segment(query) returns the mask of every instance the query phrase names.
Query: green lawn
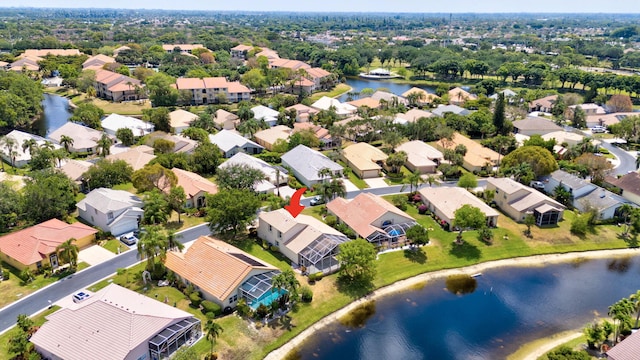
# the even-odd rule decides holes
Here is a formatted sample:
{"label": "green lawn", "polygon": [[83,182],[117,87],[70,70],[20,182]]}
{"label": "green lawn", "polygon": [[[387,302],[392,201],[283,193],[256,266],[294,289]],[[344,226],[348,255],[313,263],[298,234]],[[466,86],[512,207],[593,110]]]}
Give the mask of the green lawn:
{"label": "green lawn", "polygon": [[122,253],[130,250],[130,248],[117,239],[109,239],[101,246],[108,250],[116,254]]}
{"label": "green lawn", "polygon": [[318,101],[321,97],[325,96],[333,98],[337,97],[347,92],[352,88],[346,84],[338,84],[335,88],[330,91],[326,92],[322,92],[314,93],[310,98],[312,102]]}
{"label": "green lawn", "polygon": [[[0,359],[11,359],[13,354],[8,354],[9,340],[20,331],[15,327],[0,335]],[[31,318],[34,322],[36,326],[41,326],[46,321],[45,317],[50,314],[56,311],[61,308],[58,306],[54,306],[50,309],[48,309],[37,315]]]}
{"label": "green lawn", "polygon": [[351,181],[354,185],[360,189],[364,189],[369,187],[368,185],[364,180],[360,178],[350,170],[347,166],[342,160],[338,160],[337,163],[341,165],[343,168],[348,169],[343,172],[347,175],[348,180]]}

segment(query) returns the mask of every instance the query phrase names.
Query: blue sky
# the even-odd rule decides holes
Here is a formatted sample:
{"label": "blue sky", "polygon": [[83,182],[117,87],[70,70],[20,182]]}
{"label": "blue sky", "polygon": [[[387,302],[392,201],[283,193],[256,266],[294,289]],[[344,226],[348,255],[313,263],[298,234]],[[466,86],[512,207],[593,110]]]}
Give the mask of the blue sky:
{"label": "blue sky", "polygon": [[[468,12],[484,13],[509,12],[594,13],[640,13],[640,0],[616,0],[610,3],[599,0],[544,0],[532,1],[510,0],[460,0],[450,1],[424,0],[346,0],[324,0],[320,1],[306,0],[249,0],[239,1],[203,0],[187,2],[172,0],[111,0],[102,2],[93,1],[45,0],[13,0],[10,5],[18,7],[62,7],[66,8],[85,7],[100,7],[146,9],[191,10],[242,10],[265,11],[319,11],[350,12],[354,11],[367,12],[418,12],[423,13],[438,12],[453,13]],[[0,1],[0,7],[4,6],[4,1]]]}

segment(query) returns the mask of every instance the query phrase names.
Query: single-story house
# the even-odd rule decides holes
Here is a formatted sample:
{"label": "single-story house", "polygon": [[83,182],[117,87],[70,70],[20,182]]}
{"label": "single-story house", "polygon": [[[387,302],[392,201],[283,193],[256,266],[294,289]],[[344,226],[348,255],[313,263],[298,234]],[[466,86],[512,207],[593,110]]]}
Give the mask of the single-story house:
{"label": "single-story house", "polygon": [[272,296],[272,284],[271,279],[280,272],[278,268],[263,261],[223,241],[207,236],[200,236],[185,252],[167,251],[165,263],[166,267],[172,271],[186,284],[192,284],[195,288],[203,293],[204,299],[215,302],[223,308],[236,307],[240,299],[244,298],[247,304],[254,309],[261,303]]}
{"label": "single-story house", "polygon": [[216,128],[219,129],[229,130],[233,130],[239,125],[240,121],[239,117],[236,115],[223,109],[218,109],[215,113],[213,120]]}
{"label": "single-story house", "polygon": [[614,125],[618,123],[623,119],[629,116],[638,116],[638,112],[619,112],[617,113],[604,114],[594,115],[588,115],[586,118],[586,125],[588,128],[592,128],[595,126],[601,126],[608,127]]}
{"label": "single-story house", "polygon": [[541,136],[543,140],[548,141],[555,138],[556,144],[560,145],[566,143],[570,147],[576,145],[584,140],[584,136],[574,132],[566,131],[562,130],[548,133]]}
{"label": "single-story house", "polygon": [[458,106],[462,105],[466,102],[472,100],[477,100],[478,98],[476,95],[472,94],[465,90],[459,87],[456,87],[448,91],[449,100],[449,104],[454,105],[458,105]]}
{"label": "single-story house", "polygon": [[417,100],[417,105],[419,106],[430,105],[435,100],[440,98],[438,95],[428,92],[424,89],[415,87],[413,87],[402,94],[401,95],[402,97],[408,99],[410,94],[415,93],[419,94],[419,98]]}
{"label": "single-story house", "polygon": [[563,170],[556,170],[544,179],[544,189],[547,194],[555,194],[555,189],[560,185],[571,194],[574,199],[582,197],[596,190],[597,186],[585,180]]}
{"label": "single-story house", "polygon": [[169,357],[184,345],[190,346],[202,337],[202,328],[200,320],[191,314],[147,296],[114,284],[110,284],[80,303],[74,303],[51,314],[46,316],[47,320],[30,339],[38,353],[47,359],[57,359],[76,360],[85,359],[88,353],[93,359],[163,359]]}
{"label": "single-story house", "polygon": [[237,153],[242,152],[249,154],[260,154],[264,149],[264,147],[246,138],[234,131],[222,129],[218,133],[209,135],[209,139],[212,144],[216,144],[221,150],[225,158],[229,158]]}
{"label": "single-story house", "polygon": [[186,208],[200,208],[206,206],[206,195],[208,194],[212,195],[218,193],[218,186],[207,179],[195,173],[177,168],[172,168],[171,171],[177,176],[177,182],[176,186],[181,186],[184,190],[187,199],[185,205]]}
{"label": "single-story house", "polygon": [[637,172],[631,172],[626,174],[619,178],[607,177],[605,180],[605,182],[611,185],[620,189],[622,197],[631,202],[637,205],[640,205],[640,174]]}
{"label": "single-story house", "polygon": [[562,127],[557,125],[551,120],[545,118],[539,117],[529,116],[522,120],[518,120],[513,122],[514,132],[516,133],[530,136],[535,135],[542,135],[554,132],[564,131]]}
{"label": "single-story house", "polygon": [[191,54],[193,50],[200,49],[207,49],[201,44],[163,44],[162,46],[163,50],[167,52],[168,53],[177,52],[174,50],[179,49],[180,53],[186,53]]}
{"label": "single-story house", "polygon": [[395,148],[396,152],[404,151],[408,156],[405,164],[410,171],[417,171],[422,174],[427,173],[434,173],[437,167],[443,159],[443,154],[433,147],[419,140],[413,140],[400,145]]}
{"label": "single-story house", "polygon": [[640,355],[639,348],[640,350],[640,332],[636,331],[617,344],[606,352],[606,359],[611,360],[637,360]]}
{"label": "single-story house", "polygon": [[458,145],[463,145],[468,149],[463,160],[463,167],[469,171],[479,171],[488,166],[492,167],[497,165],[500,158],[499,154],[493,150],[483,146],[467,137],[460,134],[457,131],[453,136],[451,141],[444,139],[441,140],[436,143],[440,149],[454,149]]}
{"label": "single-story house", "polygon": [[170,123],[171,128],[176,134],[180,134],[184,130],[189,127],[191,123],[199,118],[198,115],[192,113],[188,111],[182,109],[178,109],[169,113]]}
{"label": "single-story house", "polygon": [[256,132],[254,135],[256,142],[268,150],[271,151],[278,140],[288,141],[289,138],[293,131],[294,130],[284,125],[276,125],[274,127]]}
{"label": "single-story house", "polygon": [[26,166],[31,160],[31,155],[28,148],[24,150],[22,146],[26,140],[34,140],[38,146],[48,143],[52,144],[56,150],[61,147],[39,136],[17,130],[13,130],[6,135],[5,138],[13,140],[14,145],[12,150],[13,156],[7,152],[6,142],[3,146],[0,146],[0,154],[5,161],[10,164],[12,163],[12,156],[14,165],[19,168]]}
{"label": "single-story house", "polygon": [[156,140],[162,139],[169,141],[173,143],[174,145],[172,152],[177,153],[192,153],[198,145],[198,141],[189,138],[182,135],[174,135],[160,131],[156,131],[152,133],[147,137],[146,145],[153,147]]}
{"label": "single-story house", "polygon": [[309,148],[301,144],[281,156],[282,164],[290,168],[297,179],[307,187],[311,187],[316,184],[323,181],[323,177],[318,174],[322,169],[329,169],[334,176],[343,177],[343,167],[330,159],[320,152]]}
{"label": "single-story house", "polygon": [[367,107],[371,109],[376,109],[380,108],[380,101],[371,97],[365,97],[350,101],[347,102],[347,103],[354,106],[358,108],[365,107]]}
{"label": "single-story house", "polygon": [[140,221],[144,213],[142,209],[144,205],[143,201],[138,197],[126,191],[103,188],[98,188],[89,192],[85,198],[76,204],[80,217],[88,223],[116,236],[138,229]]}
{"label": "single-story house", "polygon": [[529,112],[541,112],[550,113],[557,99],[558,95],[552,95],[534,100],[529,103]]}
{"label": "single-story house", "polygon": [[356,235],[361,237],[374,244],[381,245],[386,242],[393,243],[400,241],[405,234],[406,230],[416,224],[415,220],[407,214],[382,198],[370,193],[360,193],[354,199],[349,200],[339,197],[333,200],[326,205],[329,214],[336,216],[338,221],[348,226]]}
{"label": "single-story house", "polygon": [[341,156],[342,160],[351,168],[356,175],[362,179],[377,177],[379,177],[385,162],[388,157],[386,154],[379,149],[367,143],[356,143],[343,149]]}
{"label": "single-story house", "polygon": [[83,69],[92,68],[102,68],[104,65],[116,63],[116,60],[112,57],[103,54],[99,54],[88,58],[88,59],[83,62],[82,67]]}
{"label": "single-story house", "polygon": [[336,142],[328,130],[320,125],[315,125],[309,122],[305,123],[294,123],[293,133],[306,130],[313,132],[316,137],[320,142],[320,147],[324,149],[330,148],[340,143],[339,137]]}
{"label": "single-story house", "polygon": [[43,58],[47,56],[79,56],[83,54],[77,49],[26,49],[23,53],[18,56],[18,58],[26,57],[30,56],[39,57]]}
{"label": "single-story house", "polygon": [[402,104],[403,105],[408,105],[408,100],[403,97],[389,92],[377,90],[371,96],[372,99],[379,101],[381,105],[386,102],[390,106],[394,104],[398,105]]}
{"label": "single-story house", "polygon": [[305,267],[308,273],[314,273],[319,272],[330,273],[338,269],[339,263],[335,256],[338,252],[340,244],[349,241],[346,236],[319,220],[311,216],[300,214],[295,218],[287,211],[282,209],[259,213],[258,238],[267,241],[270,245],[278,247],[279,251],[295,264]]}
{"label": "single-story house", "polygon": [[116,137],[116,131],[122,128],[127,128],[131,130],[136,137],[147,135],[154,131],[154,125],[150,123],[132,117],[115,114],[111,114],[102,120],[101,125],[105,133]]}
{"label": "single-story house", "polygon": [[444,105],[440,104],[437,108],[431,110],[431,113],[438,116],[443,117],[447,113],[451,113],[459,115],[464,115],[464,116],[468,115],[472,113],[473,112],[469,110],[456,105]]}
{"label": "single-story house", "polygon": [[480,209],[485,214],[487,225],[493,227],[497,226],[499,213],[465,189],[458,187],[426,187],[419,190],[422,201],[428,208],[432,212],[439,218],[447,224],[453,227],[453,222],[455,218],[455,211],[465,205],[469,205]]}
{"label": "single-story house", "polygon": [[89,153],[95,153],[97,146],[97,142],[99,141],[103,134],[102,132],[73,122],[67,122],[59,128],[51,133],[48,137],[50,139],[57,144],[61,144],[62,136],[67,136],[73,139],[73,143],[69,145],[69,152],[76,153],[84,152]]}
{"label": "single-story house", "polygon": [[79,222],[71,224],[56,219],[52,219],[42,223],[17,231],[10,233],[0,237],[0,259],[15,268],[20,270],[27,269],[36,270],[45,265],[49,265],[54,269],[60,265],[57,248],[58,246],[72,238],[77,240],[73,243],[80,249],[90,246],[94,240],[98,230]]}
{"label": "single-story house", "polygon": [[576,108],[579,107],[583,110],[586,116],[598,115],[602,115],[606,114],[605,109],[601,106],[597,104],[593,103],[583,103],[585,104],[571,105],[567,107],[567,114],[569,118],[573,118]]}
{"label": "single-story house", "polygon": [[328,110],[333,108],[338,116],[345,117],[353,114],[357,112],[357,107],[347,103],[341,103],[339,100],[325,96],[323,96],[318,100],[311,105],[311,107],[320,110]]}
{"label": "single-story house", "polygon": [[516,97],[518,94],[514,91],[510,89],[505,89],[493,94],[492,95],[488,97],[493,100],[497,100],[499,94],[503,94],[505,99],[510,104],[514,102]]}
{"label": "single-story house", "polygon": [[258,120],[262,120],[271,127],[275,126],[278,120],[279,112],[263,105],[260,105],[250,108],[254,115],[253,117]]}
{"label": "single-story house", "polygon": [[65,162],[58,170],[65,174],[69,178],[77,184],[82,187],[83,180],[83,176],[89,169],[94,164],[90,162],[82,160],[71,159],[67,159]]}
{"label": "single-story house", "polygon": [[536,225],[540,226],[549,225],[554,225],[562,219],[565,206],[553,199],[543,194],[539,191],[521,184],[509,178],[488,178],[486,189],[495,191],[494,201],[498,207],[510,217],[518,222],[523,222],[526,216],[530,214],[534,216],[536,220]]}
{"label": "single-story house", "polygon": [[311,117],[319,112],[319,111],[311,107],[301,104],[296,104],[286,108],[287,111],[296,110],[296,117],[295,121],[299,123],[305,122],[309,122]]}
{"label": "single-story house", "polygon": [[429,118],[435,116],[434,114],[428,111],[413,108],[405,113],[400,113],[396,114],[396,120],[394,120],[394,123],[399,123],[403,125],[410,122],[415,122],[421,118]]}
{"label": "single-story house", "polygon": [[254,190],[259,193],[273,193],[277,187],[283,184],[286,184],[288,180],[288,173],[285,169],[271,165],[264,161],[255,157],[240,152],[218,166],[219,169],[223,169],[229,166],[236,165],[245,165],[254,169],[260,170],[264,174],[267,179],[263,180],[256,184],[254,184]]}
{"label": "single-story house", "polygon": [[140,145],[131,148],[125,151],[110,155],[106,156],[106,159],[111,161],[122,160],[124,161],[132,167],[134,171],[141,169],[156,157],[153,148],[146,145]]}

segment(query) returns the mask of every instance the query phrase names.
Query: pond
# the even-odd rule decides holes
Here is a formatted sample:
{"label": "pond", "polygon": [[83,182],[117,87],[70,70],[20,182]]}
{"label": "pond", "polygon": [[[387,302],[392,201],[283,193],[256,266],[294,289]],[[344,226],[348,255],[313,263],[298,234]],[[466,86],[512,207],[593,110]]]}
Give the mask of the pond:
{"label": "pond", "polygon": [[[403,83],[399,83],[387,80],[377,80],[357,78],[348,78],[345,83],[353,89],[352,92],[359,92],[365,88],[370,88],[375,91],[379,88],[385,88],[396,95],[400,95],[413,87],[416,87],[424,89],[430,93],[435,93],[435,89],[431,87],[422,85],[414,85]],[[348,96],[346,93],[337,98],[342,102],[346,101]]]}
{"label": "pond", "polygon": [[43,113],[40,119],[34,122],[32,126],[32,133],[45,137],[66,123],[72,115],[72,113],[69,108],[68,99],[60,96],[45,93],[43,103],[42,101],[43,109]]}
{"label": "pond", "polygon": [[597,316],[606,316],[608,305],[639,290],[640,257],[590,260],[564,264],[556,264],[530,268],[516,267],[488,270],[477,278],[477,287],[472,294],[456,295],[446,290],[445,279],[431,282],[422,289],[404,292],[375,301],[375,311],[362,327],[334,324],[317,333],[299,349],[300,359],[346,359],[503,359],[526,343],[564,331],[582,328]]}

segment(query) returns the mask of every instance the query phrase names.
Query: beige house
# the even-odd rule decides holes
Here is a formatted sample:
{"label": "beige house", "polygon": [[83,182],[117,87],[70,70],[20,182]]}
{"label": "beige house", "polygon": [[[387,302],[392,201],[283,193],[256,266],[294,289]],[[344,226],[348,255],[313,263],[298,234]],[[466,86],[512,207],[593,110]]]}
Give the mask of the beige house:
{"label": "beige house", "polygon": [[618,188],[622,191],[621,196],[625,199],[632,202],[637,205],[640,205],[640,174],[637,172],[630,172],[619,178],[609,177],[605,179],[606,182]]}
{"label": "beige house", "polygon": [[562,219],[565,206],[547,196],[535,189],[523,185],[509,178],[489,178],[487,181],[487,190],[495,190],[495,195],[494,200],[498,207],[510,217],[518,222],[523,222],[526,216],[530,214],[535,217],[537,226],[554,225]]}
{"label": "beige house", "polygon": [[341,158],[353,171],[356,175],[362,179],[378,177],[380,176],[384,163],[388,157],[386,154],[377,148],[367,143],[356,143],[343,149],[341,156]]}
{"label": "beige house", "polygon": [[419,98],[417,100],[417,105],[421,106],[430,105],[435,100],[440,98],[437,94],[430,93],[423,89],[415,87],[413,87],[402,94],[401,96],[408,99],[410,94],[415,93],[419,94]]}
{"label": "beige house", "polygon": [[123,160],[132,167],[134,171],[141,169],[152,160],[156,157],[153,148],[146,145],[138,145],[140,146],[133,147],[126,151],[115,154],[109,155],[105,158],[112,161],[119,160]]}
{"label": "beige house", "polygon": [[180,53],[186,53],[191,54],[193,50],[198,49],[207,49],[201,44],[163,44],[162,47],[167,53],[173,53],[176,48],[180,48]]}
{"label": "beige house", "polygon": [[309,122],[312,116],[318,113],[319,111],[315,109],[305,105],[301,104],[296,104],[286,108],[287,111],[296,110],[296,117],[295,121],[299,123]]}
{"label": "beige house", "polygon": [[175,86],[180,91],[185,91],[191,94],[191,105],[215,104],[222,102],[229,102],[236,103],[245,100],[247,101],[251,99],[250,93],[250,89],[236,81],[231,83],[224,77],[210,77],[202,79],[196,78],[177,78]]}
{"label": "beige house", "polygon": [[476,100],[478,99],[476,95],[470,93],[460,87],[456,87],[448,91],[449,100],[449,104],[454,105],[462,106],[466,102],[472,100]]}
{"label": "beige house", "polygon": [[218,109],[215,113],[213,120],[216,128],[226,130],[235,130],[236,126],[239,126],[240,120],[238,116],[234,114],[223,109]]}
{"label": "beige house", "polygon": [[246,60],[248,52],[254,49],[254,47],[250,45],[248,45],[240,44],[230,49],[230,53],[232,58]]}
{"label": "beige house", "polygon": [[98,145],[97,143],[103,135],[103,132],[72,122],[67,122],[56,130],[47,137],[57,144],[61,144],[62,136],[67,136],[73,139],[73,143],[69,145],[68,151],[72,153],[83,153],[85,152],[90,154],[95,153]]}
{"label": "beige house", "polygon": [[454,149],[458,145],[463,145],[468,149],[464,157],[463,167],[469,171],[481,171],[483,168],[497,166],[500,156],[497,152],[483,146],[467,137],[455,132],[451,141],[444,139],[438,141],[436,146],[441,149]]}
{"label": "beige house", "polygon": [[198,115],[182,109],[178,109],[169,113],[170,123],[171,128],[176,134],[180,134],[184,130],[189,127],[191,123],[199,118]]}
{"label": "beige house", "polygon": [[187,199],[185,207],[190,208],[200,208],[206,206],[206,195],[208,194],[212,195],[218,193],[218,186],[205,178],[195,173],[177,168],[172,168],[171,170],[176,176],[178,180],[176,186],[180,186],[184,189]]}
{"label": "beige house", "polygon": [[106,55],[100,54],[96,55],[89,58],[82,64],[83,69],[92,68],[102,68],[104,65],[109,64],[116,63],[116,60],[112,57]]}
{"label": "beige house", "polygon": [[228,307],[233,308],[237,306],[239,300],[244,298],[247,304],[254,309],[262,302],[272,294],[271,278],[280,272],[277,268],[223,241],[207,236],[200,236],[185,252],[167,251],[165,263],[166,267],[172,271],[186,284],[191,284],[198,290],[202,292],[205,299],[219,304],[223,309]]}
{"label": "beige house", "polygon": [[26,57],[39,57],[43,58],[46,56],[79,56],[83,54],[77,49],[26,49],[24,53],[19,56],[19,58]]}
{"label": "beige house", "polygon": [[395,148],[396,152],[404,151],[408,156],[405,164],[410,171],[417,171],[422,174],[435,172],[438,165],[443,159],[443,154],[433,147],[419,140],[414,140],[402,144]]}
{"label": "beige house", "polygon": [[534,100],[529,103],[529,112],[541,112],[550,113],[559,95],[551,95],[545,97]]}
{"label": "beige house", "polygon": [[435,116],[434,114],[428,111],[413,108],[405,113],[400,113],[396,114],[396,118],[393,123],[398,123],[403,125],[407,123],[414,122],[421,118],[429,118]]}
{"label": "beige house", "polygon": [[480,209],[485,214],[488,226],[496,227],[499,213],[465,189],[457,187],[426,187],[419,190],[422,201],[428,208],[432,212],[449,226],[453,226],[453,222],[455,217],[455,211],[465,205],[469,205]]}
{"label": "beige house", "polygon": [[271,128],[260,131],[254,134],[254,137],[257,143],[262,146],[267,150],[272,151],[274,145],[277,141],[281,139],[287,141],[294,130],[284,125],[278,125]]}
{"label": "beige house", "polygon": [[96,96],[108,100],[116,102],[124,101],[139,100],[141,96],[137,89],[143,86],[140,80],[107,70],[96,70],[96,82],[95,86],[96,90]]}

